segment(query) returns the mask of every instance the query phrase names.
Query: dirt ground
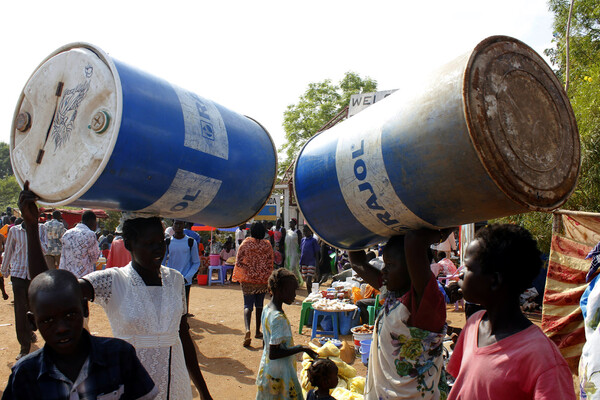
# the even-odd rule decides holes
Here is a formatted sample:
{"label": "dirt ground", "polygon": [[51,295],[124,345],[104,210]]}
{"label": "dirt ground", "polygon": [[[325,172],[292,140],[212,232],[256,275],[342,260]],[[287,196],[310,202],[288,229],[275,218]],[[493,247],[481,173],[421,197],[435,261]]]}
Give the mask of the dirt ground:
{"label": "dirt ground", "polygon": [[[242,293],[239,285],[226,285],[204,286],[192,285],[190,299],[190,312],[196,315],[190,319],[191,334],[196,344],[200,366],[214,399],[254,399],[256,392],[254,384],[262,352],[262,340],[252,339],[251,348],[243,348],[242,343],[244,334]],[[12,302],[12,289],[7,278],[6,288],[10,298],[0,303],[0,389],[4,389],[19,349],[14,327],[14,314]],[[311,329],[304,326],[302,335],[298,335],[298,325],[300,317],[301,303],[305,299],[306,291],[300,288],[297,292],[296,302],[288,307],[284,305],[284,309],[291,323],[295,344],[306,344],[310,341]],[[104,311],[98,306],[92,303],[90,307],[90,317],[89,326],[92,334],[100,336],[112,336],[112,332]],[[454,306],[448,306],[448,325],[455,327],[463,327],[465,320],[463,311],[454,312]],[[366,376],[366,368],[358,357],[353,364],[360,376]],[[43,346],[43,340],[40,336],[38,342],[31,347],[33,351]],[[352,343],[352,337],[349,335],[340,337]],[[194,387],[194,398],[200,398]],[[265,305],[271,300],[267,297]]]}

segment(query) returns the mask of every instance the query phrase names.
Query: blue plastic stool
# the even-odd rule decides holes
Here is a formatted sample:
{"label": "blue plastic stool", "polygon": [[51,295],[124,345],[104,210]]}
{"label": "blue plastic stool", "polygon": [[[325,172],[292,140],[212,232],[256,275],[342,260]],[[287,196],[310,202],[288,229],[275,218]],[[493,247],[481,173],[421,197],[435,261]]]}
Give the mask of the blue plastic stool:
{"label": "blue plastic stool", "polygon": [[[314,310],[312,327],[311,340],[315,338],[317,335],[328,336],[332,335],[336,339],[339,339],[339,335],[338,312],[330,312],[326,311]],[[333,324],[333,330],[329,331],[325,330],[321,331],[318,330],[319,325],[318,324],[318,319],[320,316],[323,317],[327,316],[331,316]]]}
{"label": "blue plastic stool", "polygon": [[[217,266],[209,266],[208,273],[208,283],[209,287],[212,283],[219,283],[223,285],[224,283],[224,272],[221,265]],[[213,280],[212,275],[213,277],[213,271],[217,271],[218,275],[217,279]]]}

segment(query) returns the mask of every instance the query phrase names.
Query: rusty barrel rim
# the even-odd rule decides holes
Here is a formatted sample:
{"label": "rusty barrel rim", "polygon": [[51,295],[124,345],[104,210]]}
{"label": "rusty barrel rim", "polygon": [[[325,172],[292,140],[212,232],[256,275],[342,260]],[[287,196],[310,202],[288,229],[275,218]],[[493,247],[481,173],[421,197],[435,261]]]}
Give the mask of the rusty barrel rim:
{"label": "rusty barrel rim", "polygon": [[482,41],[475,47],[465,68],[463,90],[465,116],[472,142],[484,167],[497,185],[512,200],[532,210],[545,211],[555,209],[565,202],[574,190],[580,166],[580,144],[578,131],[572,108],[560,82],[547,64],[533,49],[516,39],[505,36],[492,36]]}

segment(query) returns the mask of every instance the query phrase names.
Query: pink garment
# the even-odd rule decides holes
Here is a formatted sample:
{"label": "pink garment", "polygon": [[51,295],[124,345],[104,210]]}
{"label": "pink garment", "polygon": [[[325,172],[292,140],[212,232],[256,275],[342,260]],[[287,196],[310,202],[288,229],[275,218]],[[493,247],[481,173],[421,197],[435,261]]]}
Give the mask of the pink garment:
{"label": "pink garment", "polygon": [[112,243],[106,264],[106,268],[117,267],[122,267],[127,265],[131,260],[131,255],[129,251],[125,248],[123,239],[115,239]]}
{"label": "pink garment", "polygon": [[236,249],[233,247],[228,251],[224,248],[221,250],[220,255],[221,264],[225,264],[226,261],[230,258],[236,256]]}
{"label": "pink garment", "polygon": [[430,268],[434,276],[435,278],[436,276],[436,279],[439,274],[442,267],[439,263],[432,263],[431,265],[430,263]]}
{"label": "pink garment", "polygon": [[482,310],[470,317],[461,334],[448,365],[447,370],[456,380],[448,398],[449,400],[458,399],[468,400],[473,399],[505,399],[510,400],[531,399],[564,400],[575,399],[573,380],[567,364],[554,343],[535,325],[501,340],[494,344],[479,348],[477,346],[479,324],[486,311]]}
{"label": "pink garment", "polygon": [[437,263],[441,266],[441,271],[446,275],[444,276],[449,276],[453,274],[457,271],[457,269],[455,265],[452,261],[447,258],[445,258],[441,260]]}

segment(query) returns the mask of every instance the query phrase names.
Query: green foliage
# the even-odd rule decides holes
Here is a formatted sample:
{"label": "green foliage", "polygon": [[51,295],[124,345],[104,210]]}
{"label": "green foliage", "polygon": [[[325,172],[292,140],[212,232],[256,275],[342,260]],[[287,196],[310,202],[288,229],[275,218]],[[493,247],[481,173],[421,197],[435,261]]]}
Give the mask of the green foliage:
{"label": "green foliage", "polygon": [[[600,212],[600,3],[596,0],[576,0],[574,4],[569,39],[570,52],[569,71],[569,89],[568,94],[578,126],[581,141],[582,161],[579,179],[574,193],[562,208],[573,210],[595,212]],[[549,8],[554,14],[553,48],[545,50],[545,54],[549,56],[561,81],[565,84],[566,72],[566,31],[570,0],[549,0]],[[552,221],[550,213],[529,213],[501,219],[501,221],[518,223],[531,231],[538,241],[541,251],[549,252]]]}
{"label": "green foliage", "polygon": [[[578,0],[574,2],[569,39],[570,43],[569,98],[575,114],[581,139],[582,161],[579,180],[575,192],[564,207],[569,209],[594,212],[600,211],[600,3],[596,0]],[[555,14],[553,40],[554,48],[546,50],[546,54],[550,56],[553,63],[558,68],[557,74],[564,83],[566,76],[566,45],[565,40],[570,1],[566,0],[549,0],[549,8]]]}
{"label": "green foliage", "polygon": [[531,213],[521,214],[502,218],[492,221],[496,223],[510,223],[522,226],[530,231],[537,241],[539,250],[547,254],[549,254],[552,235],[552,213],[532,212]]}
{"label": "green foliage", "polygon": [[3,142],[0,142],[0,179],[6,178],[8,176],[13,175],[13,172],[10,160],[10,156],[9,145]]}
{"label": "green foliage", "polygon": [[279,171],[282,175],[288,167],[295,159],[302,146],[326,123],[339,113],[349,102],[352,94],[372,92],[377,90],[377,82],[369,77],[361,78],[357,73],[347,72],[342,80],[336,85],[329,79],[315,83],[310,83],[307,89],[296,104],[289,105],[284,113],[284,127],[286,142],[279,150],[286,153],[286,159],[280,162]]}
{"label": "green foliage", "polygon": [[[571,209],[595,212],[600,211],[600,64],[589,67],[584,75],[573,80],[570,92],[570,98],[578,125],[582,144],[582,163],[579,181],[575,192],[566,205]],[[597,59],[600,62],[600,52]]]}
{"label": "green foliage", "polygon": [[109,231],[110,232],[114,232],[117,226],[119,225],[121,216],[121,212],[117,211],[106,211],[108,218],[106,219],[99,219],[99,228],[104,230],[105,229]]}
{"label": "green foliage", "polygon": [[20,186],[18,184],[14,175],[11,175],[0,179],[0,210],[6,210],[6,207],[17,208],[18,197],[21,190]]}

